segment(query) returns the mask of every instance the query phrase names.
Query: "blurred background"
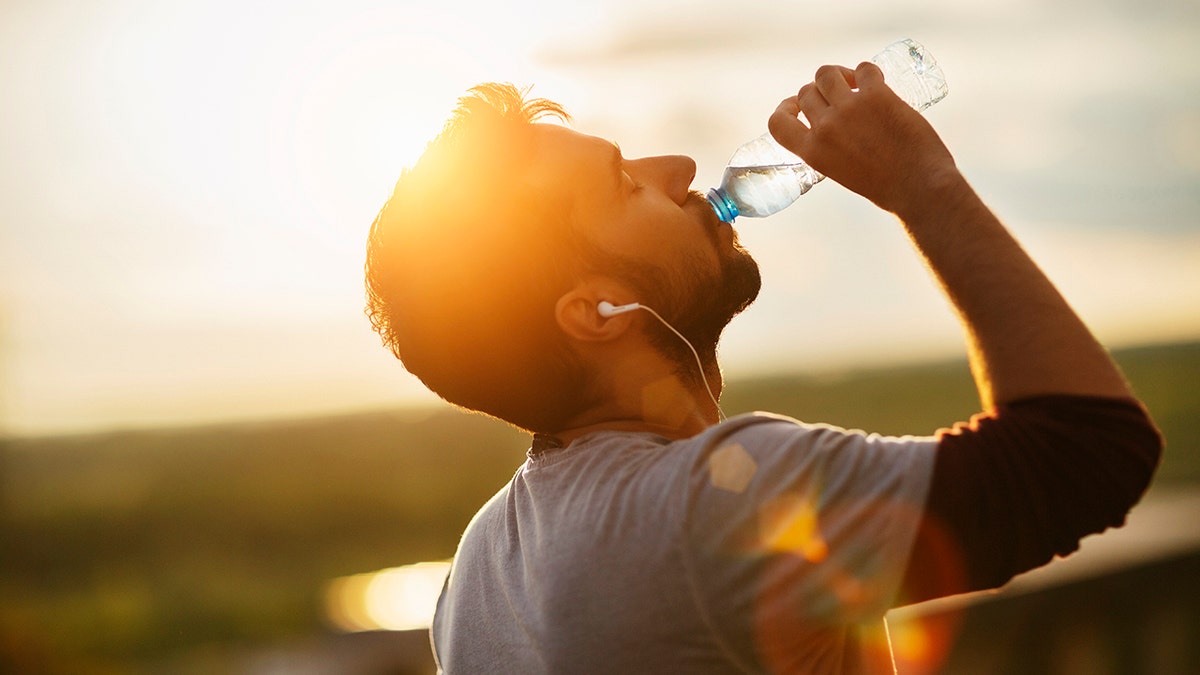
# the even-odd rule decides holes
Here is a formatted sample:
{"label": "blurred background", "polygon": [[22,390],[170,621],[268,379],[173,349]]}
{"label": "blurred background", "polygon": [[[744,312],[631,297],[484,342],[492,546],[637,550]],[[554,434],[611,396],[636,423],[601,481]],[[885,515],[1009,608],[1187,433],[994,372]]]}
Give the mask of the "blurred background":
{"label": "blurred background", "polygon": [[[681,152],[698,160],[697,189],[715,185],[733,148],[764,131],[768,114],[825,63],[855,64],[902,36],[923,42],[944,66],[952,93],[927,113],[966,174],[1116,354],[1168,437],[1168,458],[1124,553],[1085,548],[1084,567],[1017,585],[1011,594],[900,615],[911,672],[1071,672],[1194,672],[1200,656],[1187,638],[1200,633],[1194,530],[1200,442],[1200,5],[1186,0],[815,2],[677,0],[483,1],[0,0],[0,529],[0,669],[24,673],[220,672],[417,673],[429,669],[420,598],[435,585],[465,521],[521,462],[528,439],[490,420],[458,413],[437,402],[382,349],[363,316],[361,272],[366,230],[400,172],[438,130],[457,97],[478,81],[510,81],[565,104],[582,131],[619,141],[626,157]],[[957,326],[892,218],[828,181],[777,217],[738,221],[741,238],[762,264],[765,291],[725,335],[726,410],[764,409],[886,433],[926,433],[975,412]],[[1034,663],[987,651],[1026,639]]]}

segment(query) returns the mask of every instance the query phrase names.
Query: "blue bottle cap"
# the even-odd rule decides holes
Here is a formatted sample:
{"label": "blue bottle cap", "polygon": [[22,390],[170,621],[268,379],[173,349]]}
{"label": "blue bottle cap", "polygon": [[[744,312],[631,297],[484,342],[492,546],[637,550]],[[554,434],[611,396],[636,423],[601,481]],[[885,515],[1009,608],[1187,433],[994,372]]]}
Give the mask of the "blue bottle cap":
{"label": "blue bottle cap", "polygon": [[740,213],[736,204],[716,188],[711,188],[707,194],[707,199],[721,221],[732,224]]}

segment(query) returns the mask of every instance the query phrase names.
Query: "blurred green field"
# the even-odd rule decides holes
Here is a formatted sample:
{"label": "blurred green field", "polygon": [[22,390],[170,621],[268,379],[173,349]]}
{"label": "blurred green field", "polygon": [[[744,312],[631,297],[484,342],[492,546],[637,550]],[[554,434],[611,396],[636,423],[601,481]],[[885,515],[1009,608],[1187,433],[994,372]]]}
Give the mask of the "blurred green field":
{"label": "blurred green field", "polygon": [[[123,673],[199,650],[264,644],[327,631],[320,614],[320,590],[330,578],[423,560],[449,558],[465,522],[522,462],[528,437],[490,419],[441,407],[326,418],[62,437],[6,439],[0,446],[0,673]],[[976,396],[964,361],[811,377],[787,375],[731,382],[723,402],[727,414],[759,409],[888,434],[926,434],[976,412]],[[1200,484],[1200,342],[1122,350],[1116,356],[1168,439],[1167,455],[1155,485]]]}

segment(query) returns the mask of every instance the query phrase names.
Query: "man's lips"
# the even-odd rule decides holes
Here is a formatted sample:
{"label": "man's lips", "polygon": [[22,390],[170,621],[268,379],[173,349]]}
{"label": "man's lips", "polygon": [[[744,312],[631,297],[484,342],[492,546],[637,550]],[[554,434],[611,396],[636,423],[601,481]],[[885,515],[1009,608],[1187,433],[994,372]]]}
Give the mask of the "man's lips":
{"label": "man's lips", "polygon": [[704,225],[704,231],[716,248],[721,244],[719,236],[723,226],[729,226],[731,232],[731,226],[719,219],[707,199],[702,193],[693,190],[689,192],[684,206],[689,209],[697,211],[697,215]]}

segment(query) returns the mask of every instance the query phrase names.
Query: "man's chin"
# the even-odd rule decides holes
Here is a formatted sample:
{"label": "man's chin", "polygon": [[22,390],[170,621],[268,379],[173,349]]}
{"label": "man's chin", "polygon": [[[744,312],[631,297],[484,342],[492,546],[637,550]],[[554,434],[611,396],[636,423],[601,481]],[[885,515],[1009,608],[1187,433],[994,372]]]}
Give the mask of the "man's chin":
{"label": "man's chin", "polygon": [[724,287],[724,292],[736,308],[730,318],[741,312],[756,300],[761,290],[762,281],[759,266],[750,253],[739,245],[735,247],[734,254],[727,259],[723,266]]}
{"label": "man's chin", "polygon": [[714,353],[721,334],[732,319],[751,305],[756,299],[761,289],[761,276],[758,265],[746,251],[739,249],[723,262],[721,281],[698,295],[698,304],[693,306],[696,319],[689,327],[699,349],[703,344],[704,350]]}

